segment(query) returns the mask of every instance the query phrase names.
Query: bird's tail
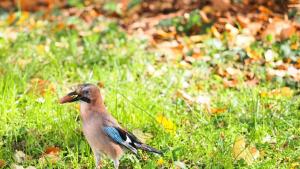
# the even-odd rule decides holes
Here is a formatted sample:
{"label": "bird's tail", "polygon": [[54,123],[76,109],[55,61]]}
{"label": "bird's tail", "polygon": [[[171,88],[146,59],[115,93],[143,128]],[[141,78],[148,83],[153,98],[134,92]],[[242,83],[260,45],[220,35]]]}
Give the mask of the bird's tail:
{"label": "bird's tail", "polygon": [[145,144],[135,144],[137,148],[138,148],[142,150],[154,153],[161,155],[162,155],[164,154],[160,151],[156,149]]}

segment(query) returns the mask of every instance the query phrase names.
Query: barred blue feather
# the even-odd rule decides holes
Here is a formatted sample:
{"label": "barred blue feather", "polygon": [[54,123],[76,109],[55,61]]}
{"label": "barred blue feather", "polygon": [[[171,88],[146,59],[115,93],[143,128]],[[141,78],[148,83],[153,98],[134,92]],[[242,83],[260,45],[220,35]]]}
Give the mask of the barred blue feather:
{"label": "barred blue feather", "polygon": [[162,152],[155,149],[147,145],[142,143],[138,138],[131,133],[124,130],[118,127],[104,127],[103,129],[106,134],[115,142],[120,145],[122,145],[126,147],[126,148],[130,150],[135,154],[137,154],[137,149],[141,149],[145,151],[154,152],[152,153],[162,154]]}

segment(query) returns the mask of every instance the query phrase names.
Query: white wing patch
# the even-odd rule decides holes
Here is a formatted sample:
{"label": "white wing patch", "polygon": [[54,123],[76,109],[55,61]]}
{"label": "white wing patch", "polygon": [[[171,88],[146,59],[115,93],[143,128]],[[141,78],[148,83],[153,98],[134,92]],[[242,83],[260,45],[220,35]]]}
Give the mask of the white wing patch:
{"label": "white wing patch", "polygon": [[132,142],[130,138],[129,139],[128,135],[126,135],[126,139],[125,142],[129,144],[130,143]]}

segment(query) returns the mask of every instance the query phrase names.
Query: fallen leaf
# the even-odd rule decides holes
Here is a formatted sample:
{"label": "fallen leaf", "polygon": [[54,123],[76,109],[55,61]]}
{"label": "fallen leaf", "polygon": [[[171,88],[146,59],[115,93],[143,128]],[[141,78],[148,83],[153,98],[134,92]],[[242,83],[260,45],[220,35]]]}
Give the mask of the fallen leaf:
{"label": "fallen leaf", "polygon": [[190,103],[190,104],[194,102],[194,98],[188,94],[181,90],[178,90],[176,93],[176,97],[178,98],[182,98],[183,99],[189,103]]}
{"label": "fallen leaf", "polygon": [[221,34],[220,33],[215,26],[212,26],[211,29],[212,34],[217,38],[220,39],[221,38]]}
{"label": "fallen leaf", "polygon": [[273,51],[273,50],[269,49],[264,53],[264,55],[266,62],[270,62],[273,61],[277,54]]}
{"label": "fallen leaf", "polygon": [[14,164],[12,164],[11,168],[14,169],[36,169],[36,167],[32,166],[30,166],[26,167],[26,168],[20,165]]}
{"label": "fallen leaf", "polygon": [[53,154],[58,155],[60,151],[60,148],[56,147],[48,147],[46,148],[44,153],[47,154]]}
{"label": "fallen leaf", "polygon": [[179,161],[175,161],[174,164],[176,169],[177,168],[182,169],[186,169],[187,168],[184,162]]}
{"label": "fallen leaf", "polygon": [[262,38],[266,38],[267,36],[271,36],[276,38],[280,40],[283,40],[288,38],[296,32],[294,31],[296,31],[294,27],[290,21],[284,20],[275,19],[271,21],[271,22],[267,27],[262,33]]}
{"label": "fallen leaf", "polygon": [[52,83],[47,80],[45,80],[38,78],[34,78],[30,80],[30,91],[32,91],[43,96],[45,95],[47,91],[49,91],[53,93],[55,92],[55,87]]}
{"label": "fallen leaf", "polygon": [[262,55],[256,51],[252,49],[249,47],[247,47],[246,50],[246,52],[249,57],[250,58],[254,60],[260,60],[262,57]]}
{"label": "fallen leaf", "polygon": [[268,92],[264,91],[260,92],[261,97],[274,97],[278,96],[283,97],[292,97],[294,93],[293,90],[288,87],[284,87],[280,88],[271,90],[273,91]]}
{"label": "fallen leaf", "polygon": [[11,168],[14,169],[25,169],[23,166],[15,164],[12,164]]}
{"label": "fallen leaf", "polygon": [[30,166],[26,167],[26,169],[35,169],[37,168],[33,166]]}
{"label": "fallen leaf", "polygon": [[226,23],[225,26],[226,31],[228,32],[233,36],[237,36],[239,34],[239,30],[235,27],[229,23]]}
{"label": "fallen leaf", "polygon": [[266,143],[275,144],[277,142],[275,138],[273,138],[269,135],[267,135],[262,139],[262,143]]}
{"label": "fallen leaf", "polygon": [[235,79],[230,80],[224,79],[223,78],[223,83],[224,87],[229,88],[233,88],[237,87],[238,83],[239,82]]}
{"label": "fallen leaf", "polygon": [[184,100],[188,103],[191,104],[195,103],[200,104],[206,106],[208,107],[206,108],[209,108],[211,103],[211,100],[209,96],[199,96],[195,98],[193,97],[181,90],[178,90],[176,93],[176,97],[178,98],[182,98]]}
{"label": "fallen leaf", "polygon": [[158,166],[162,166],[164,163],[164,161],[162,157],[160,157],[157,161],[156,163]]}
{"label": "fallen leaf", "polygon": [[246,139],[242,136],[237,136],[234,143],[232,151],[234,159],[237,160],[243,159],[249,165],[251,165],[255,160],[259,158],[260,154],[258,150],[253,146],[254,147],[246,147]]}
{"label": "fallen leaf", "polygon": [[242,35],[236,35],[235,39],[234,40],[234,45],[239,48],[246,49],[246,51],[248,47],[249,49],[249,47],[255,40],[255,38],[251,35],[246,35],[240,34]]}
{"label": "fallen leaf", "polygon": [[6,161],[2,159],[0,159],[0,168],[2,168],[6,165]]}
{"label": "fallen leaf", "polygon": [[217,10],[215,11],[219,11],[221,12],[225,11],[229,9],[231,4],[230,0],[212,0],[212,5],[213,9]]}
{"label": "fallen leaf", "polygon": [[260,81],[258,80],[260,79],[255,78],[245,81],[246,85],[250,86],[248,87],[253,87],[259,84]]}
{"label": "fallen leaf", "polygon": [[99,88],[104,88],[105,86],[103,82],[98,82],[97,85]]}
{"label": "fallen leaf", "polygon": [[60,148],[56,147],[47,147],[45,150],[45,151],[41,157],[40,156],[39,161],[40,163],[44,163],[48,162],[52,164],[53,164],[57,163],[60,159],[59,155],[60,151]]}
{"label": "fallen leaf", "polygon": [[160,115],[157,116],[156,119],[157,122],[162,125],[165,130],[170,133],[174,133],[176,131],[176,127],[174,123],[170,120],[165,117],[165,116],[160,114]]}
{"label": "fallen leaf", "polygon": [[16,151],[14,155],[14,158],[17,163],[23,163],[21,162],[25,161],[26,157],[26,154],[22,151]]}
{"label": "fallen leaf", "polygon": [[211,108],[210,111],[211,114],[214,115],[218,115],[223,113],[228,109],[224,108]]}

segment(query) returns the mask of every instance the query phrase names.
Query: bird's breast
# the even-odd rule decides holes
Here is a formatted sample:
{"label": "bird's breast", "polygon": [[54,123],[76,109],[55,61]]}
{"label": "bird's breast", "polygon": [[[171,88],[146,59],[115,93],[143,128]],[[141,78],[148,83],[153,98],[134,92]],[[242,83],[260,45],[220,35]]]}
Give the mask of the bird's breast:
{"label": "bird's breast", "polygon": [[123,154],[123,150],[121,146],[115,143],[106,135],[102,129],[103,128],[103,124],[101,120],[93,119],[86,119],[86,121],[83,121],[83,132],[87,140],[93,151],[103,153],[111,157],[112,158],[118,158]]}

